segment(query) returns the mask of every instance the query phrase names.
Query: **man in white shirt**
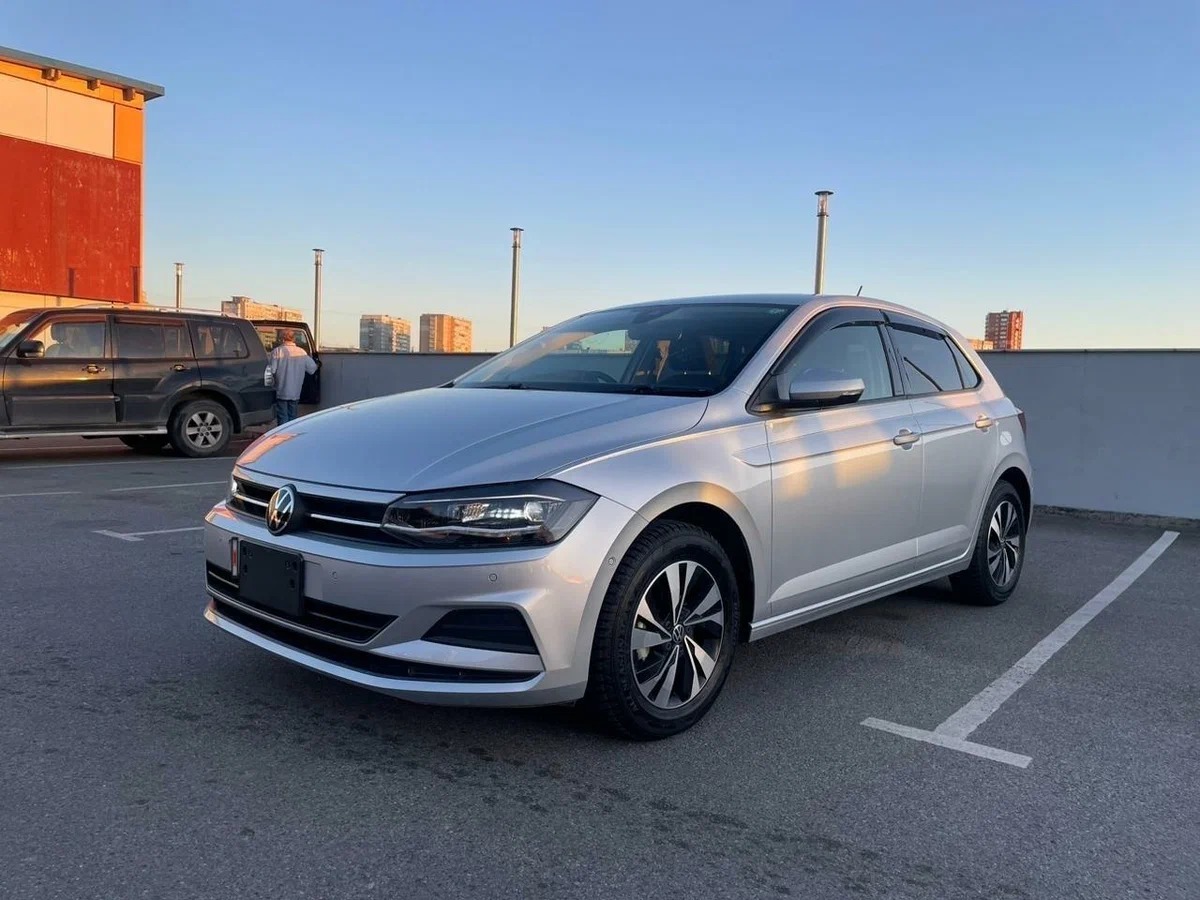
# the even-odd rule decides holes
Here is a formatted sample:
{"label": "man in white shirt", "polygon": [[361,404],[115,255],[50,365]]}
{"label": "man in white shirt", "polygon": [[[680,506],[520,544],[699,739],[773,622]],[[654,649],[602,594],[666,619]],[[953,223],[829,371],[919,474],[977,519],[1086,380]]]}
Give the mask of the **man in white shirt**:
{"label": "man in white shirt", "polygon": [[272,350],[269,368],[272,375],[276,393],[275,410],[278,425],[283,425],[298,417],[298,405],[305,376],[316,372],[317,364],[304,350],[295,344],[295,333],[293,329],[285,329],[282,333],[282,342]]}

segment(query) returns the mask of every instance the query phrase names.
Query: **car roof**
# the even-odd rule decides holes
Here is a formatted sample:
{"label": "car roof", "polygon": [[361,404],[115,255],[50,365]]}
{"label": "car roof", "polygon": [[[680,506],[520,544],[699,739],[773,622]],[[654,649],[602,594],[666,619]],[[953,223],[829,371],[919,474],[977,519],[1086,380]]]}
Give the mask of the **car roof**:
{"label": "car roof", "polygon": [[866,306],[918,319],[958,337],[958,332],[931,316],[909,307],[876,298],[854,295],[770,293],[752,294],[724,294],[662,299],[624,304],[612,308],[624,308],[670,304],[691,305],[730,304],[788,306],[798,310],[805,307],[829,307]]}
{"label": "car roof", "polygon": [[111,313],[129,315],[166,315],[193,318],[205,317],[215,319],[231,321],[248,321],[239,317],[227,315],[219,311],[195,309],[177,309],[173,307],[128,304],[119,306],[112,306],[105,304],[65,307],[47,307],[22,309],[13,312],[27,315],[31,318],[44,314],[65,315],[95,315],[99,313]]}

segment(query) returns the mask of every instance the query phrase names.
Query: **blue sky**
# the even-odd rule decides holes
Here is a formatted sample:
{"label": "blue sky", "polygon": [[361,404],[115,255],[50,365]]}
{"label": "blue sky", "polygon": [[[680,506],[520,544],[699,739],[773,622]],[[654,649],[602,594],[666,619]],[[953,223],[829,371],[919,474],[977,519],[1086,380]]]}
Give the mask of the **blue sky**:
{"label": "blue sky", "polygon": [[0,11],[0,43],[166,85],[167,95],[147,108],[146,284],[153,302],[173,299],[173,261],[186,261],[188,303],[207,306],[232,293],[310,309],[312,246],[325,246],[325,343],[354,344],[359,313],[452,312],[475,320],[477,348],[499,348],[507,339],[510,225],[525,227],[521,332],[529,333],[579,311],[623,301],[708,293],[812,290],[815,189],[833,188],[826,290],[881,297],[917,306],[975,337],[989,309],[1024,308],[1027,346],[1200,346],[1200,8],[1193,2],[815,3],[785,2],[340,2],[59,2],[7,0]]}

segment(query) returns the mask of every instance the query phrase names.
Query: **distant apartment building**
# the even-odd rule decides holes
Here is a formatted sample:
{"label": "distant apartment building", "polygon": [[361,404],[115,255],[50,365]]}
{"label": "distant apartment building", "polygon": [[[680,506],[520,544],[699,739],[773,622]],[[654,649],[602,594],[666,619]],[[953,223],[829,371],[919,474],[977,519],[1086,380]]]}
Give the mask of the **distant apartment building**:
{"label": "distant apartment building", "polygon": [[1018,350],[1022,349],[1024,315],[1022,311],[1006,311],[988,313],[986,317],[984,340],[991,342],[993,350]]}
{"label": "distant apartment building", "polygon": [[411,353],[411,327],[409,322],[402,318],[379,314],[360,316],[359,349],[368,352]]}
{"label": "distant apartment building", "polygon": [[233,296],[227,301],[222,301],[221,310],[223,314],[254,320],[277,320],[301,322],[305,319],[300,311],[277,305],[262,303],[245,296]]}
{"label": "distant apartment building", "polygon": [[473,350],[471,321],[446,314],[428,314],[422,314],[420,321],[420,352],[429,352],[467,353]]}
{"label": "distant apartment building", "polygon": [[972,338],[968,339],[970,345],[974,350],[979,351],[991,350],[994,349],[992,341],[984,339]]}

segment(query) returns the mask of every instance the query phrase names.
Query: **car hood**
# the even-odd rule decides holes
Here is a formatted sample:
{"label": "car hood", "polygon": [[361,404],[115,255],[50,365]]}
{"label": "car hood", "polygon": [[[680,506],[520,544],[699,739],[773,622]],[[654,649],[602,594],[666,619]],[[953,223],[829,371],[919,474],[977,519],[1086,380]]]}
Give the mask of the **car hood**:
{"label": "car hood", "polygon": [[685,432],[697,424],[708,404],[703,398],[501,389],[434,388],[352,403],[308,416],[269,433],[247,448],[238,462],[240,468],[284,479],[396,493],[533,479],[596,456]]}

